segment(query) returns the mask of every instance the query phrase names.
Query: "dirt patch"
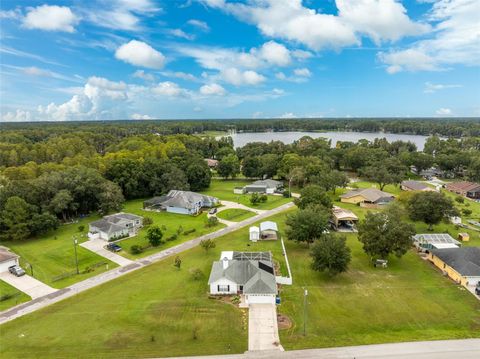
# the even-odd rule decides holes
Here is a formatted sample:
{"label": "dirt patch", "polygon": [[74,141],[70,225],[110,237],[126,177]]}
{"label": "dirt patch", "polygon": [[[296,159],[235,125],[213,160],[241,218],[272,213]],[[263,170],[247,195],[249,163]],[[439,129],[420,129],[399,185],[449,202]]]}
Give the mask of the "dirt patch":
{"label": "dirt patch", "polygon": [[277,314],[277,318],[278,326],[279,330],[288,329],[290,329],[292,326],[292,322],[289,317],[283,314]]}

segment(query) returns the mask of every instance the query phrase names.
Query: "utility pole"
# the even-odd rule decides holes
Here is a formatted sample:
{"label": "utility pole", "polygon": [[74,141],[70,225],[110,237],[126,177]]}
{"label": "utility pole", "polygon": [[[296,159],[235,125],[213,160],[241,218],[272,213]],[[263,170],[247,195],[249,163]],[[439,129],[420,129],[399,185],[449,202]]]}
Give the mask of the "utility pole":
{"label": "utility pole", "polygon": [[77,276],[79,273],[78,261],[77,250],[77,244],[78,242],[76,237],[74,235],[73,240],[74,248],[75,258],[76,270]]}
{"label": "utility pole", "polygon": [[307,310],[307,302],[308,290],[306,289],[304,289],[304,322],[303,335],[306,336],[306,328]]}

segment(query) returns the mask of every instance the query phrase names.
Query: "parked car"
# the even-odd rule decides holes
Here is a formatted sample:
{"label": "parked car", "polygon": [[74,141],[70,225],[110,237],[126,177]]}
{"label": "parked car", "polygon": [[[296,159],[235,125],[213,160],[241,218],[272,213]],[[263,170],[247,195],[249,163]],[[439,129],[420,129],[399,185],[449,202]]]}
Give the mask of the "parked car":
{"label": "parked car", "polygon": [[26,274],[24,270],[19,266],[17,265],[13,265],[15,266],[11,266],[7,269],[9,269],[9,272],[18,277],[22,276]]}
{"label": "parked car", "polygon": [[217,208],[213,208],[211,209],[210,209],[208,213],[212,215],[216,213],[217,213]]}
{"label": "parked car", "polygon": [[476,295],[480,296],[480,282],[478,282],[476,287],[475,290]]}
{"label": "parked car", "polygon": [[118,252],[122,250],[122,247],[118,245],[115,243],[110,243],[107,245],[107,249],[113,252]]}

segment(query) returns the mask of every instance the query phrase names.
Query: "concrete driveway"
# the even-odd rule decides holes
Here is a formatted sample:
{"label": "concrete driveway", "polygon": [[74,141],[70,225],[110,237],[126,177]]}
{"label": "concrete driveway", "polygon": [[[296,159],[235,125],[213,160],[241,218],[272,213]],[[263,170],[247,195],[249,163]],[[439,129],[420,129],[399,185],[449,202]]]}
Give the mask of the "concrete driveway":
{"label": "concrete driveway", "polygon": [[41,297],[57,291],[57,289],[55,289],[26,274],[24,276],[18,277],[14,275],[9,272],[2,272],[0,275],[0,279],[28,295],[33,299]]}
{"label": "concrete driveway", "polygon": [[249,304],[249,318],[248,341],[248,351],[273,350],[283,350],[283,348],[280,344],[277,321],[276,304]]}
{"label": "concrete driveway", "polygon": [[[133,261],[123,257],[104,248],[107,243],[103,240],[99,239],[93,239],[79,244],[83,247],[107,259],[120,265],[121,266],[125,266],[133,263]],[[118,244],[121,246],[121,243]]]}

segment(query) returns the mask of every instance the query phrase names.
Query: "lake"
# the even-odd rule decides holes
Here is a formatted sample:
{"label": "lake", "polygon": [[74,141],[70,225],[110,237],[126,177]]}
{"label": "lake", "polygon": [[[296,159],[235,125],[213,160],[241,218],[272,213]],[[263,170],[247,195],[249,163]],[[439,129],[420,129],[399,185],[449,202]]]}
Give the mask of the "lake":
{"label": "lake", "polygon": [[429,136],[403,134],[359,132],[295,132],[259,132],[253,133],[251,132],[235,133],[229,135],[233,140],[235,148],[242,147],[246,144],[252,142],[263,142],[280,141],[286,144],[290,144],[304,136],[309,136],[313,138],[318,138],[322,137],[331,140],[332,147],[336,146],[337,141],[344,141],[357,142],[362,139],[372,141],[376,138],[385,138],[390,142],[399,140],[404,141],[409,141],[415,144],[418,150],[423,150],[426,140]]}

